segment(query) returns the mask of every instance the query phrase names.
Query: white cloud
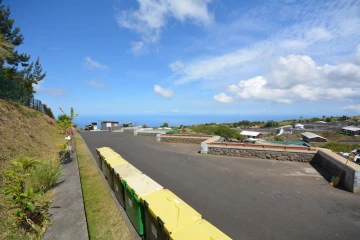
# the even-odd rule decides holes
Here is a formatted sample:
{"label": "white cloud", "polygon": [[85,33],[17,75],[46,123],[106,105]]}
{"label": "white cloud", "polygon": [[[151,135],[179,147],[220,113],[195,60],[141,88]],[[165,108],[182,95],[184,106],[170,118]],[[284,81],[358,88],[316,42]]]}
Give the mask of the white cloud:
{"label": "white cloud", "polygon": [[327,65],[323,66],[321,70],[325,73],[330,82],[331,80],[335,86],[343,86],[345,85],[353,87],[360,87],[360,66],[352,63],[343,63],[345,64],[334,65],[336,66]]}
{"label": "white cloud", "polygon": [[63,96],[67,93],[66,92],[64,89],[60,88],[48,88],[44,87],[45,81],[46,80],[43,80],[37,84],[33,84],[33,89],[34,89],[36,93],[47,94],[45,95],[56,96]]}
{"label": "white cloud", "polygon": [[233,97],[226,95],[227,94],[223,92],[219,94],[214,96],[213,99],[218,102],[224,103],[228,103],[233,101]]}
{"label": "white cloud", "polygon": [[148,53],[148,49],[144,42],[142,41],[138,41],[136,42],[132,42],[131,44],[132,48],[131,46],[131,52],[135,55],[139,55]]}
{"label": "white cloud", "polygon": [[287,57],[280,57],[276,64],[273,67],[272,73],[274,81],[280,88],[287,88],[291,87],[294,83],[302,83],[302,82],[306,83],[320,80],[322,77],[322,75],[315,63],[309,56],[294,55],[290,55]]}
{"label": "white cloud", "polygon": [[215,79],[226,74],[230,74],[235,73],[239,70],[239,66],[247,62],[254,60],[260,53],[256,51],[240,50],[233,53],[227,54],[220,56],[201,60],[197,60],[186,65],[186,66],[181,72],[182,76],[178,78],[175,82],[175,84],[182,84],[199,80],[204,80]]}
{"label": "white cloud", "polygon": [[102,88],[104,87],[104,83],[99,81],[93,80],[89,80],[91,81],[86,81],[85,83],[92,87],[98,88]]}
{"label": "white cloud", "polygon": [[103,70],[107,70],[110,68],[106,65],[104,65],[91,59],[92,58],[88,56],[84,58],[84,68],[87,69],[91,69],[98,68]]}
{"label": "white cloud", "polygon": [[320,26],[322,27],[318,27],[302,30],[305,32],[297,32],[298,36],[294,37],[291,33],[290,35],[284,34],[286,36],[291,38],[289,39],[281,40],[279,45],[284,48],[286,49],[295,50],[304,49],[318,42],[322,42],[331,40],[334,37],[332,33],[325,28],[326,27]]}
{"label": "white cloud", "polygon": [[333,65],[326,64],[319,67],[311,57],[302,55],[290,55],[286,57],[280,57],[278,61],[272,66],[271,73],[271,78],[276,86],[280,88],[289,88],[297,84],[304,84],[327,87],[325,86],[352,87],[360,87],[360,66],[350,62]]}
{"label": "white cloud", "polygon": [[184,65],[182,61],[176,60],[178,61],[172,62],[174,63],[169,64],[169,68],[174,72],[178,72],[182,70],[184,67]]}
{"label": "white cloud", "polygon": [[64,96],[66,93],[64,89],[58,88],[46,88],[48,89],[44,89],[40,92],[42,92],[48,95],[53,96]]}
{"label": "white cloud", "polygon": [[173,18],[184,23],[187,20],[205,25],[211,24],[213,18],[208,9],[208,5],[212,0],[137,0],[139,7],[137,10],[132,10],[122,11],[115,17],[120,27],[126,28],[137,32],[141,37],[143,43],[147,45],[157,42],[160,39],[161,31],[166,27],[168,18]]}
{"label": "white cloud", "polygon": [[[218,82],[241,76],[248,78],[249,76],[264,75],[272,62],[280,56],[294,55],[305,56],[311,56],[315,59],[325,62],[334,61],[335,57],[349,53],[355,45],[359,44],[360,33],[355,26],[360,20],[360,6],[359,1],[327,1],[323,3],[315,3],[304,0],[288,5],[278,1],[267,1],[262,4],[258,5],[254,9],[237,14],[233,21],[229,23],[219,24],[209,30],[208,35],[197,40],[197,49],[192,49],[195,51],[211,49],[218,54],[207,54],[203,57],[199,56],[185,63],[185,69],[175,76],[175,84],[181,84],[195,81],[214,80],[215,87]],[[314,63],[305,58],[300,64],[300,68],[312,70],[302,81],[315,81],[320,78],[318,69],[314,69]],[[297,67],[291,64],[291,59],[288,59],[287,68],[293,66],[292,77],[298,80],[303,76],[296,75]],[[239,24],[239,22],[251,23],[251,28],[246,27],[250,24]],[[288,79],[281,82],[289,87],[286,81],[292,81]],[[275,19],[274,11],[279,12]],[[360,65],[360,60],[355,63]],[[271,80],[268,84],[274,84]],[[285,28],[283,22],[287,23]],[[235,46],[242,46],[240,49]]]}
{"label": "white cloud", "polygon": [[360,98],[357,94],[358,90],[346,87],[340,88],[334,88],[326,86],[319,87],[308,85],[299,84],[287,89],[275,88],[271,88],[268,84],[268,80],[261,76],[256,77],[251,79],[239,81],[238,85],[230,85],[226,90],[236,95],[237,99],[252,99],[264,101],[269,101],[279,103],[290,103],[301,100],[309,101],[330,100],[352,98]]}
{"label": "white cloud", "polygon": [[360,104],[356,105],[348,105],[344,107],[344,109],[355,110],[356,111],[360,111]]}
{"label": "white cloud", "polygon": [[167,89],[160,87],[162,86],[156,85],[154,87],[154,92],[161,96],[162,96],[169,99],[170,98],[174,95],[173,91],[171,89]]}
{"label": "white cloud", "polygon": [[178,113],[181,112],[177,109],[173,109],[172,112],[174,113]]}
{"label": "white cloud", "polygon": [[290,55],[286,57],[280,57],[270,70],[269,79],[263,76],[259,76],[246,80],[242,80],[236,85],[229,85],[226,90],[231,93],[235,94],[237,99],[251,99],[281,103],[290,103],[302,100],[309,101],[313,101],[343,99],[359,99],[360,83],[360,66],[350,62],[336,65],[330,65],[326,64],[319,67],[311,57],[302,55]]}
{"label": "white cloud", "polygon": [[359,66],[360,64],[360,43],[357,47],[356,51],[354,55],[355,57],[354,58],[354,62],[358,64]]}

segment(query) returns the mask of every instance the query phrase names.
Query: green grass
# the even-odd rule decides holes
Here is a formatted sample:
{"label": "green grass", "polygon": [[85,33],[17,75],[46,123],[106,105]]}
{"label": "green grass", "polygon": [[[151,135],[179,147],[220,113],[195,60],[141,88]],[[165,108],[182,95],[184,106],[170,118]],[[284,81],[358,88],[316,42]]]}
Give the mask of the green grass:
{"label": "green grass", "polygon": [[81,136],[77,132],[75,135],[80,173],[82,187],[85,207],[87,222],[88,222],[89,234],[90,239],[132,239],[132,238],[126,224],[123,219],[108,189],[99,172],[97,167],[93,161],[89,152]]}

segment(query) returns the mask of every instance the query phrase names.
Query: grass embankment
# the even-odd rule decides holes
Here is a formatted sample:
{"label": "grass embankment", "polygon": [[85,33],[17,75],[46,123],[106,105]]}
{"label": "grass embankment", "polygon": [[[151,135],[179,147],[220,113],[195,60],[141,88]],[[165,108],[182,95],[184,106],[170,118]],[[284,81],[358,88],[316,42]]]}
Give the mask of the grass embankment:
{"label": "grass embankment", "polygon": [[132,239],[132,238],[126,224],[123,219],[106,185],[86,146],[81,136],[77,132],[75,135],[77,150],[79,164],[79,168],[84,200],[86,214],[88,225],[90,239]]}
{"label": "grass embankment", "polygon": [[[63,135],[59,134],[55,121],[46,115],[38,111],[28,108],[16,103],[12,103],[0,100],[0,189],[3,185],[4,181],[4,172],[9,168],[9,164],[13,159],[29,157],[38,160],[42,160],[48,163],[56,157],[58,151],[57,144],[65,141]],[[39,238],[33,233],[21,234],[14,224],[12,213],[13,210],[9,210],[9,205],[8,203],[9,197],[5,197],[0,190],[0,239],[30,239]],[[51,189],[41,196],[42,200],[49,201],[53,200],[53,194]],[[30,178],[29,182],[30,186],[34,179]],[[45,223],[44,231],[49,223]]]}

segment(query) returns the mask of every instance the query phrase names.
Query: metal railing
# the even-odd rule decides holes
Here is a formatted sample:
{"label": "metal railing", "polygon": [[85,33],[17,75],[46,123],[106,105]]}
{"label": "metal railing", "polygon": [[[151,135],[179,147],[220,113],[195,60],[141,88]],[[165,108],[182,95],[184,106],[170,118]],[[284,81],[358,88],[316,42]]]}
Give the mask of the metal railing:
{"label": "metal railing", "polygon": [[44,106],[40,100],[35,99],[33,93],[31,92],[26,91],[23,85],[18,83],[18,82],[11,80],[7,80],[5,79],[3,74],[0,73],[0,99],[2,99],[6,101],[16,102],[33,109],[46,113],[46,108],[45,110]]}

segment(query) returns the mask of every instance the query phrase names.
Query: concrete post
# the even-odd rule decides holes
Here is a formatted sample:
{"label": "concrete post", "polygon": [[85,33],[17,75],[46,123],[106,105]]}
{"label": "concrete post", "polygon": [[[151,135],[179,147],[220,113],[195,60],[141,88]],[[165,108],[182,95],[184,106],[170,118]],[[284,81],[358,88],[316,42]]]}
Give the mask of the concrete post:
{"label": "concrete post", "polygon": [[161,141],[161,134],[156,134],[156,141]]}
{"label": "concrete post", "polygon": [[208,152],[208,145],[206,143],[202,142],[201,145],[201,154],[207,154]]}

